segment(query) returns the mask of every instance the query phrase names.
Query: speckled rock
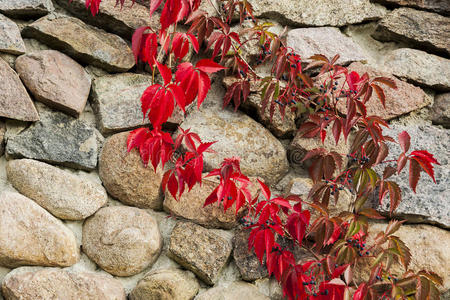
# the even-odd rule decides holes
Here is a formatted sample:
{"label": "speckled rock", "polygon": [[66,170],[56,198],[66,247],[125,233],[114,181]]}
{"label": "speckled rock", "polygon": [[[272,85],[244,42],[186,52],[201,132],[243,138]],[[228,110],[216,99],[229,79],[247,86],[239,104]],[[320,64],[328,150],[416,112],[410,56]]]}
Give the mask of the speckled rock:
{"label": "speckled rock", "polygon": [[39,120],[39,116],[35,107],[25,88],[20,80],[19,76],[16,73],[3,59],[0,59],[0,79],[0,90],[2,91],[0,94],[0,116],[3,117],[25,121],[35,121]]}
{"label": "speckled rock", "polygon": [[38,17],[43,16],[54,10],[54,8],[51,0],[0,0],[0,12],[11,17],[18,18],[25,18]]}
{"label": "speckled rock", "polygon": [[162,245],[162,239],[157,221],[145,211],[137,208],[121,206],[101,208],[95,215],[87,219],[83,226],[82,244],[83,250],[88,256],[91,259],[103,269],[111,274],[119,276],[130,276],[139,273],[154,263],[158,257],[160,253]]}
{"label": "speckled rock", "polygon": [[131,300],[192,300],[198,292],[199,288],[199,284],[193,274],[189,272],[175,269],[168,269],[166,270],[160,270],[149,273],[142,279],[138,283],[129,296]]}
{"label": "speckled rock", "polygon": [[[20,34],[20,31],[17,25],[11,20],[4,16],[0,14],[0,52],[3,52],[13,54],[21,54],[25,53],[25,45]],[[0,4],[1,7],[1,1]]]}
{"label": "speckled rock", "polygon": [[406,80],[414,84],[431,88],[437,90],[446,91],[450,91],[450,59],[447,59],[418,50],[405,48],[392,51],[386,58],[385,61],[385,66],[396,76]]}
{"label": "speckled rock", "polygon": [[122,202],[126,204],[143,208],[162,209],[162,193],[160,189],[162,174],[159,170],[155,173],[152,166],[144,167],[139,154],[136,149],[127,153],[126,142],[128,134],[129,133],[125,132],[114,135],[107,139],[102,150],[99,161],[99,175],[108,193]]}
{"label": "speckled rock", "polygon": [[91,64],[111,72],[121,72],[126,71],[133,67],[135,62],[132,52],[127,43],[121,38],[117,36],[103,31],[94,27],[87,25],[78,19],[62,15],[51,14],[38,20],[25,27],[22,33],[25,37],[29,37],[34,38],[44,43],[57,50],[59,50],[79,61],[86,64]]}
{"label": "speckled rock", "polygon": [[15,65],[17,72],[27,88],[33,95],[35,99],[40,101],[51,107],[67,113],[73,116],[78,117],[84,109],[90,91],[91,81],[86,71],[79,64],[69,57],[55,50],[42,50],[44,51],[35,52],[21,56],[16,60]]}
{"label": "speckled rock", "polygon": [[447,128],[450,128],[450,93],[446,93],[444,94],[440,94],[435,97],[433,106],[431,110],[431,115],[433,123],[437,124],[442,125]]}
{"label": "speckled rock", "polygon": [[8,179],[17,190],[24,195],[32,199],[55,216],[62,219],[73,220],[81,220],[95,213],[101,207],[106,204],[107,198],[106,192],[102,186],[45,163],[28,159],[22,159],[9,161],[6,168]]}
{"label": "speckled rock", "polygon": [[248,240],[250,233],[250,229],[237,230],[233,240],[234,247],[233,252],[233,257],[236,264],[238,268],[242,279],[246,281],[252,281],[263,278],[269,276],[265,264],[262,266],[252,249],[250,252],[248,249]]}
{"label": "speckled rock", "polygon": [[211,299],[224,300],[233,300],[237,299],[256,300],[269,300],[269,298],[263,294],[253,285],[245,282],[238,281],[232,283],[227,286],[220,286],[214,287],[198,295],[194,300],[207,300]]}
{"label": "speckled rock", "polygon": [[59,112],[40,111],[41,120],[35,123],[25,130],[14,136],[8,139],[6,150],[7,154],[19,158],[27,158],[39,160],[62,165],[79,169],[90,170],[95,169],[97,165],[97,158],[102,138],[96,129],[83,120],[76,119]]}
{"label": "speckled rock", "polygon": [[301,28],[290,30],[287,35],[287,46],[292,48],[295,52],[301,56],[303,62],[308,62],[312,60],[307,59],[316,54],[322,54],[331,59],[337,54],[341,55],[337,62],[339,64],[346,65],[352,62],[359,61],[366,61],[367,57],[361,47],[350,38],[341,33],[339,29],[334,27],[319,27],[317,28]]}
{"label": "speckled rock", "polygon": [[3,192],[0,196],[0,240],[0,266],[4,266],[12,268],[24,265],[55,266],[70,266],[76,263],[79,259],[79,249],[74,236],[71,230],[64,226],[62,222],[54,217],[44,209],[30,199],[17,193],[9,192]]}
{"label": "speckled rock", "polygon": [[212,285],[216,283],[221,272],[227,262],[232,250],[232,247],[227,240],[211,231],[193,223],[185,222],[178,222],[171,234],[169,249],[169,256],[181,265],[195,274],[207,284]]}
{"label": "speckled rock", "polygon": [[412,44],[421,49],[426,49],[439,54],[450,55],[450,18],[434,13],[407,8],[398,8],[389,13],[381,20],[372,36],[377,39],[383,41],[399,41]]}
{"label": "speckled rock", "polygon": [[126,298],[124,289],[119,281],[111,277],[101,274],[82,272],[70,272],[55,268],[50,268],[41,270],[34,272],[13,272],[7,275],[2,285],[2,290],[6,300],[20,300],[51,299],[80,300],[78,299],[95,300],[125,300]]}
{"label": "speckled rock", "polygon": [[450,6],[447,0],[371,0],[374,2],[389,6],[402,6],[411,7],[424,10],[428,10],[440,13],[447,16],[450,15]]}

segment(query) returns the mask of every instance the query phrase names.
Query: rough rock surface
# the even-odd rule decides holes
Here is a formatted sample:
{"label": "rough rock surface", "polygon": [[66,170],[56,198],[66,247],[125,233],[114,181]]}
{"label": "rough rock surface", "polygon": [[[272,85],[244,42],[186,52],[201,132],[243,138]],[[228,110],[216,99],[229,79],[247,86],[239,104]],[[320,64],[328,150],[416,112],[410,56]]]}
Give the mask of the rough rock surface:
{"label": "rough rock surface", "polygon": [[25,18],[38,17],[43,16],[54,10],[54,8],[51,0],[0,0],[0,12],[11,17],[18,18]]}
{"label": "rough rock surface", "polygon": [[233,257],[238,268],[242,279],[246,281],[252,281],[263,278],[268,276],[268,274],[266,266],[261,264],[253,251],[248,251],[248,240],[251,230],[247,229],[238,230],[235,235],[233,241],[234,246],[233,253]]}
{"label": "rough rock surface", "polygon": [[116,6],[116,0],[103,0],[100,4],[100,8],[99,12],[96,16],[92,16],[90,10],[87,10],[85,4],[86,0],[74,0],[71,2],[64,0],[55,0],[58,4],[66,9],[75,16],[90,24],[116,34],[130,41],[134,30],[142,26],[149,26],[156,31],[160,28],[159,17],[161,15],[156,12],[149,20],[149,12],[148,8],[138,3],[125,3],[123,8],[121,9],[120,4]]}
{"label": "rough rock surface", "polygon": [[15,65],[17,72],[27,88],[33,94],[34,98],[54,108],[65,112],[77,118],[84,109],[90,91],[91,81],[89,76],[82,66],[69,57],[55,50],[42,50],[44,51],[35,52],[21,56],[16,60]]}
{"label": "rough rock surface", "polygon": [[44,43],[57,50],[60,50],[77,60],[81,62],[99,67],[111,72],[120,72],[129,70],[135,63],[133,55],[131,50],[127,44],[122,38],[91,26],[87,25],[78,19],[61,15],[52,14],[38,20],[25,27],[22,33],[25,37],[29,37],[34,38]]}
{"label": "rough rock surface", "polygon": [[108,193],[122,202],[126,204],[143,208],[162,209],[162,193],[160,190],[162,175],[162,171],[155,172],[152,166],[144,167],[139,154],[135,149],[130,152],[127,152],[126,142],[128,133],[124,132],[112,136],[108,138],[103,147],[99,160],[99,175]]}
{"label": "rough rock surface", "polygon": [[337,54],[341,56],[337,61],[338,64],[346,65],[356,61],[366,61],[367,57],[362,48],[349,37],[345,36],[338,28],[332,27],[320,27],[318,28],[301,28],[290,30],[287,35],[287,46],[292,48],[298,54],[302,57],[302,62],[309,62],[308,58],[316,54],[322,54],[331,59]]}
{"label": "rough rock surface", "polygon": [[269,300],[269,298],[263,294],[253,285],[245,282],[238,281],[232,283],[227,286],[218,286],[210,289],[198,295],[194,300],[207,300],[211,299],[230,300],[240,299],[253,300]]}
{"label": "rough rock surface", "polygon": [[162,245],[162,239],[157,221],[145,211],[137,208],[118,206],[101,208],[95,215],[87,219],[83,226],[82,243],[83,251],[96,263],[104,270],[114,275],[121,276],[129,276],[137,274],[155,262],[160,253]]}
{"label": "rough rock surface", "polygon": [[[11,20],[4,16],[0,14],[0,52],[3,52],[13,54],[21,54],[25,53],[25,45],[20,34],[20,31],[17,25]],[[1,1],[0,4],[1,7]]]}
{"label": "rough rock surface", "polygon": [[435,97],[433,106],[431,110],[431,115],[433,123],[437,124],[442,125],[447,128],[450,128],[450,93],[444,93],[446,94],[441,94]]}
{"label": "rough rock surface", "polygon": [[142,279],[138,283],[129,296],[131,300],[158,300],[162,299],[184,300],[192,300],[198,292],[199,288],[199,284],[193,274],[189,272],[175,269],[168,269],[166,270],[160,270],[149,273]]}
{"label": "rough rock surface", "polygon": [[339,27],[349,24],[360,23],[364,21],[376,20],[384,16],[386,12],[385,8],[379,5],[372,4],[369,0],[346,0],[342,1],[336,0],[329,0],[321,1],[321,5],[317,5],[317,3],[306,0],[286,0],[282,1],[260,0],[252,3],[255,16],[274,19],[284,25],[297,25],[302,26],[306,25],[313,26],[332,26]]}
{"label": "rough rock surface", "polygon": [[22,159],[9,161],[6,168],[8,179],[17,190],[24,195],[32,199],[55,216],[62,219],[73,220],[81,220],[95,213],[101,207],[106,204],[107,198],[106,192],[102,186],[45,163],[28,159]]}
{"label": "rough rock surface", "polygon": [[185,222],[178,222],[171,234],[169,249],[169,256],[181,265],[194,273],[207,284],[214,285],[217,281],[221,271],[227,262],[232,250],[232,247],[227,240],[211,231],[193,223]]}
{"label": "rough rock surface", "polygon": [[7,141],[6,152],[10,155],[14,157],[35,159],[79,169],[92,170],[97,166],[97,158],[100,144],[98,131],[83,120],[76,119],[59,112],[40,111],[41,119],[19,134],[12,137]]}
{"label": "rough rock surface", "polygon": [[2,59],[0,59],[0,90],[2,91],[0,94],[0,116],[3,117],[25,121],[35,121],[39,120],[39,116],[33,103],[19,77],[11,67]]}
{"label": "rough rock surface", "polygon": [[[421,172],[421,176],[415,194],[409,186],[409,163],[404,170],[399,176],[392,178],[399,184],[402,191],[402,201],[394,213],[394,215],[406,219],[411,222],[422,222],[436,224],[446,228],[450,228],[450,206],[446,204],[450,196],[449,184],[450,178],[450,133],[446,130],[436,127],[428,125],[424,126],[413,125],[409,126],[391,125],[391,129],[384,129],[385,134],[397,138],[398,134],[405,130],[411,135],[411,151],[416,150],[426,150],[434,155],[440,164],[435,167],[435,171],[436,185],[433,181],[425,172]],[[381,207],[378,206],[378,196],[373,201],[376,208],[382,212],[388,214],[389,210],[389,198],[385,199]],[[401,151],[400,147],[393,145],[390,148],[390,155],[386,159],[391,159],[400,155]]]}
{"label": "rough rock surface", "polygon": [[450,18],[445,17],[438,14],[429,12],[416,10],[411,8],[398,8],[389,13],[381,20],[372,36],[377,39],[383,41],[399,41],[409,43],[419,48],[424,48],[437,53],[441,53],[448,56],[450,55]]}
{"label": "rough rock surface", "polygon": [[74,272],[70,272],[55,268],[50,268],[32,272],[13,272],[7,275],[2,285],[3,296],[8,300],[62,299],[69,300],[77,300],[81,299],[92,300],[125,300],[126,298],[124,289],[119,281],[111,277],[101,274],[82,272],[78,273]]}
{"label": "rough rock surface", "polygon": [[414,8],[428,10],[440,13],[447,16],[450,15],[450,6],[447,0],[372,0],[372,2],[376,2],[384,5],[393,6],[401,6],[412,7]]}
{"label": "rough rock surface", "polygon": [[0,196],[0,240],[0,266],[4,266],[12,268],[24,265],[55,266],[60,266],[62,267],[74,265],[79,259],[79,249],[74,234],[57,219],[40,206],[30,199],[17,193],[9,192],[3,192]]}
{"label": "rough rock surface", "polygon": [[437,90],[446,91],[450,91],[450,59],[447,59],[418,50],[405,48],[392,51],[386,58],[385,66],[396,76],[418,85],[428,87]]}

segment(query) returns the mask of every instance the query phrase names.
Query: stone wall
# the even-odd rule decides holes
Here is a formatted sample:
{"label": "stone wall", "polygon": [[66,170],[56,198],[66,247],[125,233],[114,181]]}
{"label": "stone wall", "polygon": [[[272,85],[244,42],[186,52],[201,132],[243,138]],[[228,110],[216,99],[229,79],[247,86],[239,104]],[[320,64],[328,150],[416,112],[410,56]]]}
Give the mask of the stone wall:
{"label": "stone wall", "polygon": [[[282,299],[280,288],[246,249],[247,233],[240,228],[234,213],[223,213],[220,207],[202,207],[203,200],[214,187],[214,181],[206,181],[178,202],[160,191],[161,172],[143,167],[136,152],[127,153],[125,148],[127,131],[145,124],[142,120],[139,98],[152,77],[140,66],[136,67],[130,47],[130,38],[134,29],[148,23],[158,27],[157,17],[148,20],[148,8],[138,3],[131,8],[116,8],[114,0],[103,0],[97,17],[93,18],[84,7],[84,0],[37,0],[0,0],[0,134],[2,141],[0,163],[0,299],[208,299]],[[386,112],[373,100],[367,110],[381,115],[391,122],[390,135],[406,130],[412,135],[412,148],[428,149],[442,165],[436,169],[436,185],[424,175],[416,195],[403,185],[404,199],[395,215],[409,221],[398,234],[413,252],[412,268],[433,270],[444,278],[444,299],[450,299],[450,232],[450,191],[449,187],[450,169],[450,3],[445,0],[321,0],[253,0],[255,16],[274,22],[276,31],[288,25],[287,43],[306,59],[312,54],[341,55],[339,62],[354,70],[395,77],[400,90],[386,92]],[[185,119],[180,112],[168,120],[167,129],[174,131],[179,124],[200,134],[203,140],[218,141],[214,146],[217,153],[205,157],[205,173],[215,167],[223,158],[235,155],[241,157],[243,171],[250,176],[264,178],[275,192],[289,192],[303,196],[311,185],[304,169],[295,160],[295,152],[316,148],[317,141],[296,136],[296,117],[288,114],[284,120],[276,116],[274,122],[268,122],[268,112],[261,111],[256,86],[241,112],[221,108],[221,103],[229,78],[217,78],[201,110],[191,109]],[[387,214],[389,206],[373,204],[381,212]],[[386,224],[380,222],[372,230],[382,230]],[[249,57],[257,50],[248,45]],[[349,148],[345,145],[337,145],[342,152]]]}

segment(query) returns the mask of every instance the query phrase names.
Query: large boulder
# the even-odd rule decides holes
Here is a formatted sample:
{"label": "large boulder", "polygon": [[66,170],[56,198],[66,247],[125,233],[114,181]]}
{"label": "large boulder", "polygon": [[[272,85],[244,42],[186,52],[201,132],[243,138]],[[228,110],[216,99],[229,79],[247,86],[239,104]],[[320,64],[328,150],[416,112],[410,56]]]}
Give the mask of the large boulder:
{"label": "large boulder", "polygon": [[40,17],[45,15],[54,10],[54,7],[51,0],[0,0],[0,12],[11,17],[16,18],[27,18]]}
{"label": "large boulder", "polygon": [[200,294],[194,300],[207,300],[211,299],[230,300],[240,299],[253,300],[269,300],[269,298],[260,292],[257,287],[251,284],[245,282],[237,281],[225,286],[219,286],[211,288]]}
{"label": "large boulder", "polygon": [[256,255],[253,250],[248,250],[248,241],[251,229],[245,229],[236,231],[233,241],[234,246],[233,253],[233,257],[242,279],[246,281],[253,281],[267,277],[268,273],[266,265],[262,265],[259,261]]}
{"label": "large boulder", "polygon": [[[17,25],[11,20],[4,16],[0,14],[0,52],[3,52],[13,54],[21,54],[25,53],[25,45],[20,34],[20,31]],[[0,4],[1,7],[1,1]]]}
{"label": "large boulder", "polygon": [[437,124],[442,125],[447,128],[450,128],[450,93],[444,93],[446,94],[441,94],[436,96],[434,100],[433,106],[431,110],[431,116],[433,123]]}
{"label": "large boulder", "polygon": [[424,10],[428,10],[436,12],[448,16],[450,15],[450,6],[447,0],[370,0],[373,2],[379,3],[384,5],[397,7],[398,6],[402,6],[411,7]]}

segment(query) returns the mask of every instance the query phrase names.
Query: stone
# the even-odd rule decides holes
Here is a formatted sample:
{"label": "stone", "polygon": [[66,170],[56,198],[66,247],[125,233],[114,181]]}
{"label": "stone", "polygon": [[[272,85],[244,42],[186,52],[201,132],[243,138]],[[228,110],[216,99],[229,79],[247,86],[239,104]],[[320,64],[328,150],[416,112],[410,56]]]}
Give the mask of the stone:
{"label": "stone", "polygon": [[[402,191],[402,200],[398,208],[394,211],[393,215],[407,220],[414,223],[425,223],[436,224],[445,228],[450,228],[450,206],[446,204],[448,199],[450,199],[450,191],[448,187],[450,183],[450,134],[447,130],[429,125],[414,125],[406,126],[393,124],[389,129],[384,129],[383,134],[396,138],[403,131],[407,131],[411,137],[411,144],[410,151],[417,150],[426,150],[434,155],[440,164],[435,166],[435,171],[436,185],[426,172],[422,172],[417,187],[415,194],[409,186],[409,164],[406,165],[402,173],[391,178],[398,183]],[[385,198],[382,206],[378,206],[378,196],[375,195],[373,201],[373,207],[385,214],[389,214],[389,197]],[[389,144],[390,153],[386,160],[397,158],[401,153],[401,149],[397,145]]]}
{"label": "stone", "polygon": [[[4,16],[0,14],[0,52],[2,52],[19,55],[25,53],[25,45],[20,33],[18,26],[11,20]],[[1,7],[1,1],[0,4]]]}
{"label": "stone", "polygon": [[268,275],[267,269],[265,265],[261,265],[253,250],[249,251],[248,248],[248,240],[250,233],[250,229],[237,230],[233,240],[234,247],[233,252],[233,257],[242,279],[246,281],[252,281],[263,278],[267,277]]}
{"label": "stone", "polygon": [[127,152],[126,141],[129,133],[125,132],[114,135],[107,139],[103,147],[99,160],[99,176],[109,194],[123,203],[143,208],[150,208],[158,210],[162,210],[162,192],[160,189],[162,177],[162,171],[155,172],[152,166],[146,167],[144,166],[137,150]]}
{"label": "stone", "polygon": [[199,288],[199,284],[193,274],[189,272],[175,269],[168,269],[166,270],[158,270],[145,275],[145,277],[139,281],[137,285],[130,294],[129,298],[132,300],[158,300],[162,299],[167,300],[192,300],[198,292]]}
{"label": "stone", "polygon": [[444,94],[440,94],[435,97],[433,106],[431,110],[431,115],[433,123],[437,124],[442,125],[447,128],[450,128],[450,93],[446,93]]}
{"label": "stone", "polygon": [[0,121],[0,156],[2,156],[4,154],[5,150],[5,139],[6,127],[6,123],[4,121]]}
{"label": "stone", "polygon": [[[374,78],[380,76],[388,77],[394,80],[397,86],[397,89],[392,89],[385,85],[380,84],[384,91],[386,99],[385,103],[386,109],[385,109],[374,92],[371,99],[366,103],[367,115],[376,115],[386,120],[389,120],[419,109],[424,107],[431,103],[431,98],[420,88],[396,78],[390,73],[376,69],[358,62],[354,62],[348,67],[349,71],[355,71],[359,74],[363,74],[367,72],[370,78]],[[345,101],[340,101],[337,108],[341,111],[346,111],[345,106]]]}
{"label": "stone", "polygon": [[157,12],[149,19],[149,12],[148,8],[138,3],[131,4],[131,2],[125,3],[123,8],[116,4],[116,0],[103,0],[100,4],[99,12],[96,16],[92,16],[90,10],[86,9],[85,0],[74,0],[71,2],[64,0],[55,0],[62,7],[66,9],[73,15],[87,23],[103,29],[107,31],[118,35],[128,40],[131,40],[132,35],[136,29],[142,26],[150,26],[154,31],[158,31],[160,27],[159,19],[161,14]]}
{"label": "stone", "polygon": [[133,54],[127,43],[122,38],[99,29],[85,24],[81,20],[68,16],[52,14],[45,17],[41,18],[25,27],[22,32],[25,37],[34,38],[46,44],[52,48],[63,52],[76,60],[86,64],[91,64],[111,72],[123,72],[128,70],[134,66],[135,62]]}
{"label": "stone", "polygon": [[121,206],[107,207],[101,209],[97,213],[86,220],[83,226],[82,240],[83,250],[87,255],[91,259],[104,270],[111,274],[118,276],[129,276],[137,274],[153,264],[159,256],[162,246],[162,239],[157,221],[145,211],[137,208]]}
{"label": "stone", "polygon": [[450,18],[445,17],[438,14],[429,12],[416,10],[411,8],[399,8],[390,12],[381,20],[372,36],[381,41],[398,41],[408,43],[420,49],[427,49],[438,54],[442,54],[448,56],[450,55]]}
{"label": "stone", "polygon": [[323,54],[331,60],[337,53],[341,56],[337,61],[338,64],[346,65],[356,61],[367,61],[368,58],[360,46],[353,41],[352,38],[345,36],[338,28],[332,27],[319,27],[317,28],[301,28],[290,30],[287,35],[287,46],[293,49],[302,58],[302,62],[310,62],[309,57],[310,57],[316,54]]}
{"label": "stone", "polygon": [[39,160],[78,169],[89,170],[95,169],[97,165],[97,158],[101,144],[100,135],[97,130],[85,121],[71,117],[59,112],[40,111],[41,120],[35,123],[25,130],[14,136],[8,139],[6,150],[7,154],[17,158],[27,158]]}
{"label": "stone", "polygon": [[252,285],[252,284],[240,281],[235,281],[237,282],[233,282],[227,286],[219,286],[211,288],[200,294],[194,300],[207,300],[211,299],[230,300],[240,299],[253,300],[269,300],[270,298],[261,293],[256,286]]}
{"label": "stone", "polygon": [[[148,119],[143,120],[140,98],[147,87],[152,85],[152,81],[151,76],[147,75],[127,73],[111,75],[98,77],[93,82],[91,98],[93,107],[97,115],[99,130],[103,133],[114,133],[120,131],[124,131],[150,124]],[[164,127],[175,129],[183,120],[183,113],[177,108],[174,113],[164,125]]]}
{"label": "stone", "polygon": [[261,0],[252,2],[255,17],[273,19],[279,22],[283,25],[290,25],[299,27],[304,26],[330,26],[339,27],[350,24],[361,23],[367,21],[381,19],[386,13],[386,9],[378,4],[373,4],[368,0],[346,0],[342,1],[336,0],[323,0],[319,6],[317,3],[306,0],[286,0],[281,2],[268,0]]}
{"label": "stone", "polygon": [[392,72],[396,76],[414,84],[442,91],[450,91],[450,59],[447,59],[418,50],[405,48],[392,51],[386,58],[385,63],[386,68]]}
{"label": "stone", "polygon": [[23,121],[35,121],[39,120],[39,116],[35,107],[31,99],[17,74],[4,60],[0,59],[0,79],[0,90],[2,91],[0,94],[0,116]]}
{"label": "stone", "polygon": [[447,0],[371,0],[374,2],[389,6],[402,6],[411,7],[424,10],[428,10],[443,14],[443,15],[448,16],[450,15],[450,6]]}
{"label": "stone", "polygon": [[223,88],[213,85],[211,90],[201,108],[191,112],[181,126],[183,129],[191,128],[191,132],[196,132],[204,142],[218,141],[210,147],[217,153],[204,153],[205,172],[209,171],[220,166],[224,158],[229,158],[235,156],[240,157],[240,162],[241,170],[246,176],[260,177],[264,179],[269,185],[278,181],[288,170],[288,162],[286,156],[286,151],[281,143],[266,129],[263,126],[241,112],[233,112],[230,108],[222,109],[224,92]]}
{"label": "stone", "polygon": [[5,297],[8,300],[58,299],[73,300],[84,299],[97,300],[125,300],[126,296],[123,286],[118,280],[108,276],[91,272],[72,272],[54,268],[48,268],[37,271],[19,272],[13,272],[7,275],[2,284],[2,290]]}
{"label": "stone", "polygon": [[44,50],[20,56],[15,63],[16,70],[25,85],[33,95],[35,99],[51,107],[62,111],[75,117],[78,117],[84,109],[90,91],[91,81],[89,76],[82,66],[66,55],[54,50]]}
{"label": "stone", "polygon": [[74,235],[71,230],[64,226],[62,222],[54,217],[44,209],[30,199],[20,194],[12,192],[3,192],[0,196],[0,266],[13,268],[24,265],[53,266],[57,266],[66,267],[75,264],[79,259],[79,249]]}
{"label": "stone", "polygon": [[103,187],[99,185],[68,172],[42,162],[28,159],[22,159],[18,160],[12,160],[8,162],[6,169],[9,182],[22,194],[28,197],[57,217],[66,220],[82,220],[93,214],[107,202],[107,194]]}
{"label": "stone", "polygon": [[212,285],[216,283],[222,270],[225,266],[232,251],[232,246],[227,240],[213,232],[193,223],[185,222],[178,222],[172,232],[170,237],[169,254],[171,258],[185,268],[191,271],[207,284]]}
{"label": "stone", "polygon": [[54,10],[54,8],[51,0],[0,0],[0,12],[8,16],[15,18],[27,18],[40,17],[46,15],[50,12]]}

